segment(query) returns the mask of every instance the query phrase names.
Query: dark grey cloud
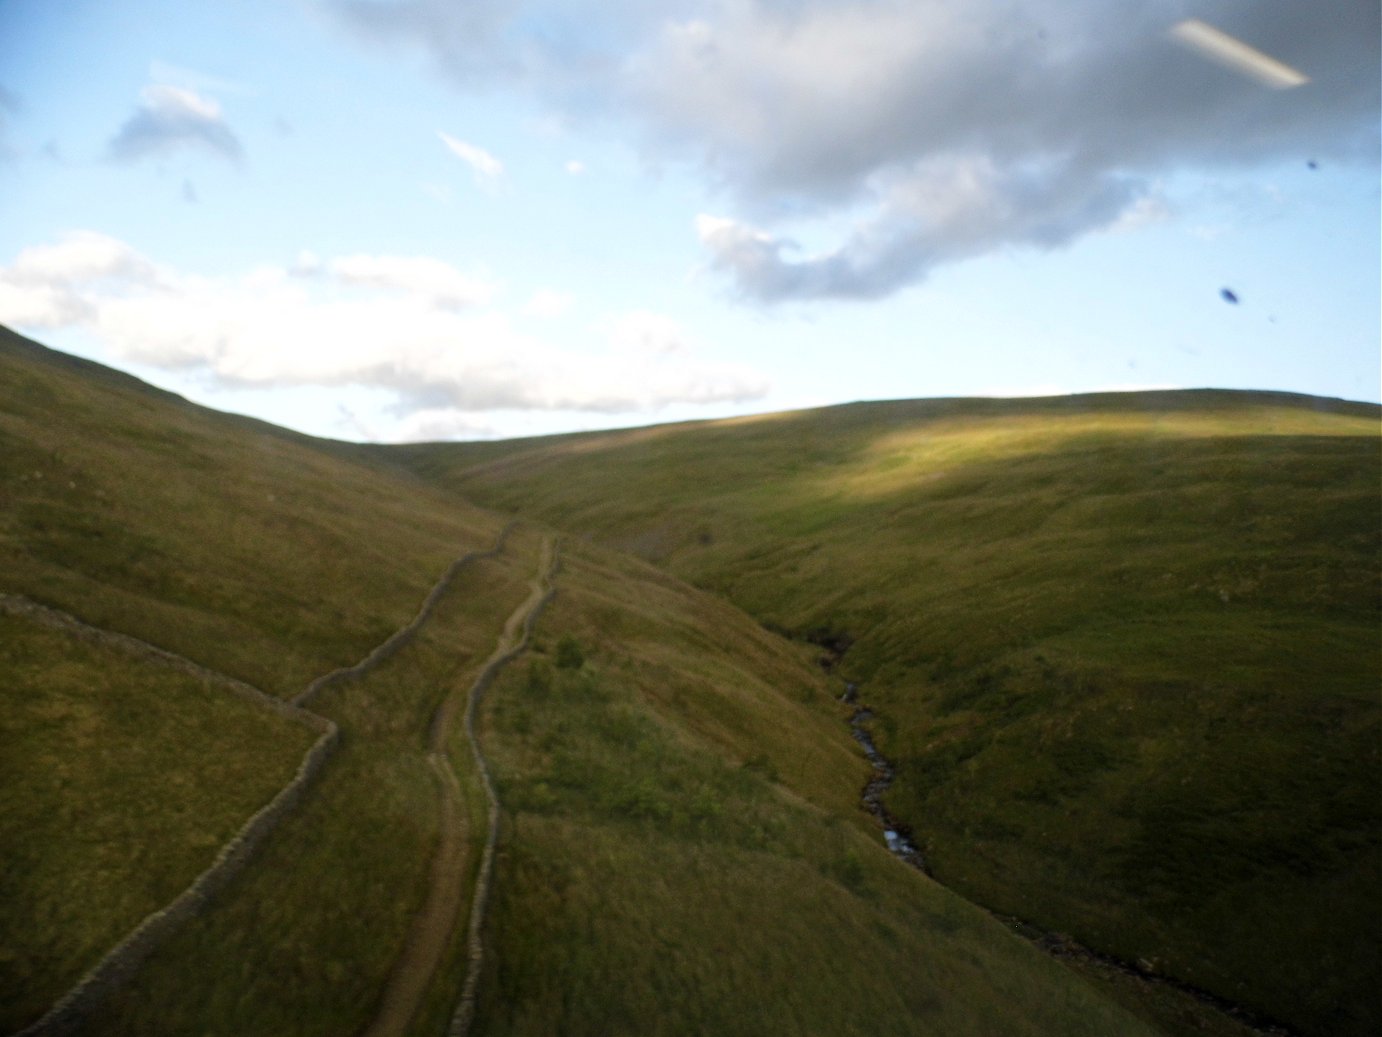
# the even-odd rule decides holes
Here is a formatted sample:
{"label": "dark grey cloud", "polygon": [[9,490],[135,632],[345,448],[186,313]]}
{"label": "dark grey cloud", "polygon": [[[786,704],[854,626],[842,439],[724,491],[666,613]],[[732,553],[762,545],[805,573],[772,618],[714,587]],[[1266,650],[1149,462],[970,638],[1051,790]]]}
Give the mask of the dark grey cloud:
{"label": "dark grey cloud", "polygon": [[[567,117],[626,120],[652,156],[696,162],[720,189],[735,219],[701,222],[711,261],[749,299],[876,298],[917,282],[936,266],[1012,245],[1053,249],[1113,223],[1151,195],[1156,179],[1190,169],[1247,168],[1259,163],[1324,157],[1339,163],[1377,163],[1379,144],[1379,8],[1362,0],[1203,0],[1151,0],[1133,5],[1094,0],[698,0],[666,7],[648,4],[409,0],[399,3],[335,0],[343,20],[374,38],[423,46],[456,82],[528,88]],[[1272,90],[1176,44],[1168,30],[1193,15],[1300,70],[1310,82],[1293,90]],[[773,229],[797,221],[854,213],[854,226],[834,250],[807,256]]]}
{"label": "dark grey cloud", "polygon": [[839,247],[823,254],[803,256],[796,242],[732,220],[701,216],[697,228],[713,267],[728,273],[742,297],[768,303],[797,299],[877,299],[922,280],[933,267],[1016,244],[1048,250],[1066,245],[1083,233],[1112,224],[1146,188],[1140,181],[1108,174],[1093,184],[1078,170],[1019,172],[1002,169],[985,160],[965,162],[946,160],[898,173],[891,189],[886,189],[874,217],[861,222]]}
{"label": "dark grey cloud", "polygon": [[243,145],[225,122],[217,104],[188,89],[166,85],[153,85],[142,92],[140,105],[109,142],[108,153],[113,160],[132,161],[190,146],[208,150],[233,163],[239,163],[244,157]]}
{"label": "dark grey cloud", "polygon": [[474,0],[464,3],[447,3],[430,0],[331,0],[330,6],[340,17],[343,24],[361,38],[375,45],[419,45],[431,52],[446,72],[462,82],[478,82],[517,71],[520,55],[497,44],[507,25],[516,18],[522,3],[509,6],[487,0]]}

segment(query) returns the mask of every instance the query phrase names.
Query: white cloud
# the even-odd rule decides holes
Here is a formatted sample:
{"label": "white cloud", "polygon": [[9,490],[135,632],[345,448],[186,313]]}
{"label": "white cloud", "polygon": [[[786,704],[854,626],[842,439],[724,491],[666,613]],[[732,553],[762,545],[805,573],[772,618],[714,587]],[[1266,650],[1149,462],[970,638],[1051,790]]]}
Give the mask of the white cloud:
{"label": "white cloud", "polygon": [[419,430],[439,412],[480,412],[494,410],[560,410],[626,413],[653,411],[668,404],[743,401],[762,397],[768,388],[762,377],[742,366],[704,363],[689,356],[654,351],[633,359],[617,345],[581,353],[519,332],[505,312],[488,306],[490,289],[447,264],[429,258],[356,255],[325,259],[303,252],[290,267],[263,266],[235,277],[208,278],[155,264],[121,241],[83,232],[55,244],[24,250],[9,267],[0,267],[0,322],[31,328],[84,327],[105,343],[118,360],[196,373],[219,386],[360,386],[381,388],[394,394],[400,415],[419,415]]}
{"label": "white cloud", "polygon": [[428,257],[376,256],[360,254],[333,259],[328,269],[333,276],[346,283],[385,288],[410,293],[438,306],[461,308],[490,302],[497,290],[495,282],[482,276],[467,274],[444,262]]}
{"label": "white cloud", "polygon": [[564,168],[567,173],[574,176],[582,175],[586,170],[585,164],[579,160],[571,159],[564,164]]}
{"label": "white cloud", "polygon": [[122,278],[139,282],[149,282],[155,279],[155,266],[128,245],[107,235],[86,231],[67,234],[56,244],[29,247],[21,251],[5,274],[11,282],[23,285],[69,286],[82,282],[90,282],[105,278]]}
{"label": "white cloud", "polygon": [[313,251],[309,249],[301,249],[290,268],[290,273],[300,276],[313,276],[322,272],[323,266],[321,258]]}
{"label": "white cloud", "polygon": [[503,173],[503,165],[501,161],[484,149],[456,138],[440,130],[437,134],[449,151],[472,168],[477,184],[489,184],[497,180]]}
{"label": "white cloud", "polygon": [[60,286],[44,285],[18,285],[0,280],[0,323],[31,329],[43,329],[63,327],[84,322],[92,316],[91,310],[82,300]]}
{"label": "white cloud", "polygon": [[167,84],[202,93],[214,93],[224,95],[254,95],[258,92],[242,82],[212,75],[160,60],[156,59],[149,65],[149,79],[154,82]]}
{"label": "white cloud", "polygon": [[576,298],[571,293],[545,289],[535,291],[523,309],[527,315],[544,318],[552,318],[560,316],[568,310]]}
{"label": "white cloud", "polygon": [[799,257],[797,243],[727,219],[701,215],[696,231],[711,255],[712,266],[730,273],[740,294],[759,301],[826,298],[861,299],[882,297],[923,279],[936,266],[1012,245],[1056,249],[1091,231],[1114,227],[1136,204],[1142,185],[1114,173],[1093,178],[1062,163],[1035,163],[1008,169],[981,155],[944,155],[882,174],[869,183],[875,202],[873,213],[859,220],[845,241],[829,252]]}
{"label": "white cloud", "polygon": [[234,163],[241,161],[244,154],[242,144],[225,122],[218,104],[189,88],[156,83],[141,91],[141,104],[109,142],[108,151],[112,158],[122,161],[133,161],[153,154],[164,153],[189,145],[204,148]]}
{"label": "white cloud", "polygon": [[604,325],[609,340],[616,349],[632,355],[666,355],[690,352],[690,346],[687,334],[676,322],[667,316],[647,311],[632,311],[610,319]]}
{"label": "white cloud", "polygon": [[1166,222],[1172,215],[1172,208],[1158,186],[1153,193],[1143,195],[1122,211],[1117,219],[1106,228],[1111,233],[1128,233],[1144,227]]}

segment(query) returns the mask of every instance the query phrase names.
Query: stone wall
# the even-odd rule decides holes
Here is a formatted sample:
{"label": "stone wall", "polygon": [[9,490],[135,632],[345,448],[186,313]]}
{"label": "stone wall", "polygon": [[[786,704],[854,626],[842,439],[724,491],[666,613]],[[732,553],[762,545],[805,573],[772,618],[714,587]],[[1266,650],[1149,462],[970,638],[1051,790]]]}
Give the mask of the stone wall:
{"label": "stone wall", "polygon": [[[204,909],[215,895],[240,873],[266,838],[298,804],[339,743],[340,733],[334,721],[302,708],[316,693],[331,685],[363,677],[407,645],[430,616],[456,576],[473,561],[498,555],[515,525],[511,523],[501,531],[492,549],[470,552],[453,562],[428,594],[415,618],[353,666],[339,669],[318,678],[288,703],[248,684],[126,634],[90,626],[75,617],[17,595],[0,594],[0,612],[25,617],[89,643],[113,647],[148,662],[169,667],[212,684],[317,732],[320,736],[305,755],[294,777],[272,800],[253,815],[220,851],[214,861],[176,899],[148,916],[92,968],[38,1020],[13,1037],[57,1037],[75,1033],[96,1014],[101,1002],[131,977],[156,948],[181,925]],[[550,589],[526,620],[521,645],[486,670],[482,678],[487,683],[500,666],[526,647],[536,615],[551,595]],[[492,797],[487,773],[482,776]]]}
{"label": "stone wall", "polygon": [[482,929],[493,882],[493,863],[499,831],[500,806],[487,763],[474,732],[474,716],[484,693],[500,670],[527,648],[540,615],[556,593],[554,582],[560,567],[560,546],[558,542],[553,548],[543,580],[548,587],[524,619],[521,638],[511,650],[492,661],[477,678],[472,688],[464,718],[464,728],[488,803],[487,834],[476,879],[469,919],[467,942],[467,970],[461,994],[449,1024],[448,1037],[466,1037],[473,1023],[484,956]]}
{"label": "stone wall", "polygon": [[114,648],[136,658],[167,667],[212,684],[286,718],[323,732],[330,721],[283,701],[233,677],[205,668],[190,660],[128,635],[92,626],[67,613],[38,603],[20,595],[0,594],[0,612],[27,618],[85,642]]}
{"label": "stone wall", "polygon": [[359,663],[332,671],[312,681],[307,688],[292,700],[295,706],[304,706],[323,689],[348,681],[361,678],[392,657],[410,642],[430,616],[458,574],[468,565],[477,560],[497,557],[516,523],[510,521],[500,532],[493,547],[482,551],[473,551],[452,562],[428,594],[415,618],[374,649]]}
{"label": "stone wall", "polygon": [[247,821],[221,849],[213,862],[176,899],[148,916],[78,981],[45,1015],[18,1033],[17,1037],[53,1037],[77,1032],[111,992],[127,981],[163,940],[207,905],[211,898],[237,875],[280,821],[297,805],[337,745],[340,736],[335,722],[284,702],[249,685],[127,635],[92,627],[68,614],[14,595],[0,595],[0,612],[27,618],[86,642],[111,647],[157,665],[166,666],[209,683],[318,732],[319,737],[302,760],[293,779]]}

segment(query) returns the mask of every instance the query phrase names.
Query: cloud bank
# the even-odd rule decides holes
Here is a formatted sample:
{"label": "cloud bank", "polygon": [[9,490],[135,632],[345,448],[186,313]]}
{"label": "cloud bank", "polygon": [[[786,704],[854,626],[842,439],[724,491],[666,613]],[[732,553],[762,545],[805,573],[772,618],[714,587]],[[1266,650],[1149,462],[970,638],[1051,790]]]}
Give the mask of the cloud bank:
{"label": "cloud bank", "polygon": [[[1379,145],[1379,10],[1357,0],[1204,0],[1192,12],[1204,22],[1299,71],[1310,81],[1296,89],[1274,90],[1177,44],[1170,31],[1189,14],[1182,0],[1114,6],[1103,0],[692,0],[674,7],[614,0],[604,2],[399,0],[331,0],[339,19],[373,44],[424,48],[453,80],[465,88],[502,84],[529,90],[568,119],[610,119],[631,125],[653,157],[690,160],[716,184],[732,215],[699,223],[710,261],[743,297],[762,302],[826,298],[878,298],[920,281],[936,266],[1010,246],[1050,250],[1117,223],[1152,197],[1156,180],[1179,172],[1313,158],[1375,163]],[[791,228],[843,219],[852,223],[834,247],[807,255],[793,244]]]}
{"label": "cloud bank", "polygon": [[154,84],[142,90],[140,105],[110,141],[107,150],[113,160],[127,162],[166,153],[189,146],[206,150],[232,163],[243,161],[244,151],[239,139],[224,121],[218,104],[190,89],[163,84]]}
{"label": "cloud bank", "polygon": [[757,400],[767,393],[766,380],[746,367],[700,361],[687,334],[666,317],[640,312],[609,319],[602,348],[577,353],[524,332],[507,312],[491,305],[497,284],[429,257],[354,255],[324,260],[306,253],[289,267],[264,266],[234,278],[207,278],[157,265],[121,240],[83,231],[50,245],[26,249],[0,271],[0,322],[33,330],[80,327],[91,331],[123,361],[198,374],[220,387],[369,386],[391,391],[404,424],[422,430],[475,428],[467,413],[500,410],[564,410],[613,413],[650,412],[673,403],[705,404]]}

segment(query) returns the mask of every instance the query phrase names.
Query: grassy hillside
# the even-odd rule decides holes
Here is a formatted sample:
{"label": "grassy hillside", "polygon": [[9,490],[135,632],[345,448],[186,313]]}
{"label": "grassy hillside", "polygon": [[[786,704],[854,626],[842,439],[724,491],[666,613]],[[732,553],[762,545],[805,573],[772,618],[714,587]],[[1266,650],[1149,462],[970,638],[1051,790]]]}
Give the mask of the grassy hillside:
{"label": "grassy hillside", "polygon": [[[437,788],[425,754],[425,735],[431,716],[447,695],[464,694],[495,638],[503,618],[524,595],[524,581],[536,558],[534,537],[514,537],[503,556],[464,569],[416,640],[366,678],[325,690],[312,708],[339,723],[343,745],[304,808],[286,822],[255,867],[206,914],[184,929],[157,953],[117,1002],[89,1031],[93,1034],[336,1034],[360,1032],[370,1021],[409,926],[423,901],[430,859],[438,839]],[[443,1020],[459,989],[464,956],[454,953],[436,984]],[[471,811],[471,844],[483,840],[483,805]]]}
{"label": "grassy hillside", "polygon": [[[286,698],[301,691],[310,679],[358,659],[410,619],[445,566],[468,549],[491,544],[502,523],[407,477],[353,463],[337,448],[260,423],[211,412],[95,364],[55,353],[0,328],[0,591],[58,607],[97,627],[130,634]],[[37,1015],[149,912],[165,905],[214,859],[221,846],[292,777],[314,735],[278,716],[169,669],[6,616],[0,647],[0,755],[5,771],[0,807],[5,907],[0,930],[4,1024],[17,1024]]]}
{"label": "grassy hillside", "polygon": [[354,662],[410,618],[428,589],[451,561],[472,547],[489,546],[501,526],[493,517],[399,475],[352,463],[317,442],[259,422],[217,414],[95,364],[51,352],[0,327],[0,588],[64,609],[94,624],[133,634],[284,697],[299,692],[314,676]]}
{"label": "grassy hillside", "polygon": [[735,610],[616,554],[573,544],[564,551],[558,593],[541,626],[539,645],[527,666],[509,669],[490,697],[484,736],[495,764],[506,814],[491,932],[495,947],[485,979],[477,1034],[587,1034],[1127,1034],[1151,1032],[985,914],[892,859],[856,806],[866,772],[812,656],[745,622]]}
{"label": "grassy hillside", "polygon": [[[812,651],[769,632],[731,605],[625,556],[572,546],[533,656],[512,666],[488,693],[480,730],[505,804],[477,1032],[856,1032],[1021,1033],[1150,1034],[1149,1028],[974,908],[889,858],[856,802],[866,768]],[[327,670],[358,660],[406,622],[451,559],[494,541],[500,520],[368,453],[206,411],[138,382],[0,331],[0,590],[58,606],[99,627],[126,632],[287,697]],[[299,805],[210,906],[163,944],[87,1026],[88,1033],[337,1035],[370,1026],[426,898],[445,814],[428,736],[439,705],[463,695],[532,577],[540,536],[528,525],[494,558],[464,567],[413,640],[366,676],[325,688],[311,706],[340,725],[341,743]],[[0,814],[6,844],[2,966],[19,989],[5,1009],[10,1026],[32,1017],[138,915],[175,893],[215,847],[292,772],[304,747],[301,733],[172,678],[11,622],[5,629],[5,782]],[[468,961],[462,916],[403,1031],[441,1033],[455,1005]],[[468,745],[454,726],[447,754],[462,786],[465,881],[474,882],[485,807]]]}
{"label": "grassy hillside", "polygon": [[735,602],[772,626],[848,649],[840,666],[878,713],[879,746],[900,765],[890,805],[912,824],[940,879],[979,902],[1208,989],[1313,1034],[1368,1034],[1382,1028],[1382,964],[1374,934],[1382,915],[1382,786],[1379,625],[1382,458],[1378,407],[1284,395],[1201,391],[1014,401],[912,401],[504,444],[450,444],[388,449],[420,474],[484,504],[529,515],[635,553]]}
{"label": "grassy hillside", "polygon": [[109,646],[88,643],[25,618],[0,614],[0,847],[0,1032],[11,1033],[37,1017],[142,919],[181,892],[214,859],[219,848],[290,779],[315,735],[308,730],[191,676],[140,660]]}

